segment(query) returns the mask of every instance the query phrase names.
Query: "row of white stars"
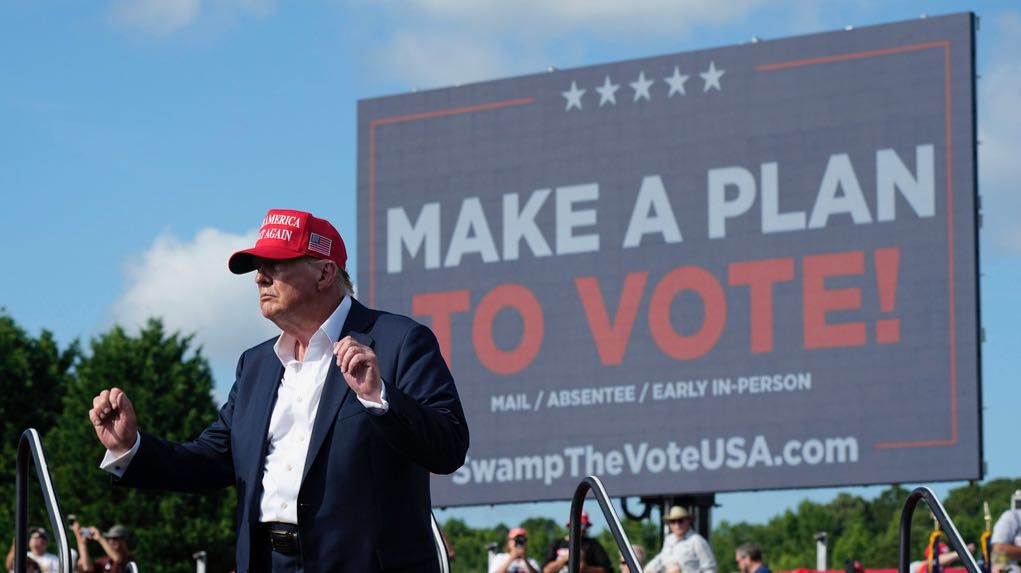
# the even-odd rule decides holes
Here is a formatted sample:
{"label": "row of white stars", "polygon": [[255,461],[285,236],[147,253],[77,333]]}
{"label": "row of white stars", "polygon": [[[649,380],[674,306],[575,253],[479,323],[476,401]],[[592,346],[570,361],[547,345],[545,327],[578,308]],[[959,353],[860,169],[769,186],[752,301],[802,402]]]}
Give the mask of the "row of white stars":
{"label": "row of white stars", "polygon": [[[650,87],[655,83],[656,79],[647,79],[642,70],[635,82],[628,82],[633,91],[633,102],[641,100],[651,101]],[[712,60],[707,71],[698,73],[704,80],[703,93],[713,90],[722,91],[720,80],[726,70],[716,68]],[[679,66],[675,66],[673,74],[662,79],[669,87],[667,98],[671,97],[675,94],[686,95],[685,84],[689,76],[680,73]],[[613,84],[608,74],[602,85],[594,88],[600,97],[599,107],[609,104],[616,105],[616,93],[621,84]],[[582,98],[587,90],[577,87],[576,82],[572,81],[569,91],[561,92],[566,101],[565,112],[575,108],[579,110],[583,109]]]}

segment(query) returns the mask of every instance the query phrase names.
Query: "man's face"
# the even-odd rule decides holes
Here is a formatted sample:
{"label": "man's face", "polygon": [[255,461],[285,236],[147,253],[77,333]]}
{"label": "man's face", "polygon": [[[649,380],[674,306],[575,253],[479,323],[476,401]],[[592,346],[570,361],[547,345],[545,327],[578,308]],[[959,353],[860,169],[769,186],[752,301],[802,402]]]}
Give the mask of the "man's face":
{"label": "man's face", "polygon": [[32,553],[39,555],[45,552],[48,545],[48,539],[44,536],[34,532],[29,539],[29,548]]}
{"label": "man's face", "polygon": [[682,518],[684,519],[674,520],[668,521],[668,526],[671,532],[679,536],[684,535],[690,528],[691,521],[690,518]]}
{"label": "man's face", "polygon": [[747,573],[750,571],[750,558],[747,556],[740,553],[736,553],[735,558],[737,565],[740,571]]}
{"label": "man's face", "polygon": [[260,308],[264,316],[270,320],[285,319],[292,313],[300,312],[302,308],[315,295],[318,273],[318,268],[313,260],[304,258],[276,261],[256,258],[255,262],[256,272],[255,279],[258,286]]}

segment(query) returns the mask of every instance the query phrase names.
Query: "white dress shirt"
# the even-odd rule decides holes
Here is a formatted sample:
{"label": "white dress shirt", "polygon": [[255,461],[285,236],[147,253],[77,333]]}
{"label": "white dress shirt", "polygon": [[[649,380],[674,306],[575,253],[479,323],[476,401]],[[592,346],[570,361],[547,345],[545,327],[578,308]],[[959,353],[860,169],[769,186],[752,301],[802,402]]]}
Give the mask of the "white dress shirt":
{"label": "white dress shirt", "polygon": [[[281,333],[273,347],[284,368],[284,375],[279,385],[267,435],[268,446],[262,480],[263,492],[260,507],[260,522],[274,521],[297,524],[297,499],[311,435],[320,399],[331,363],[335,360],[332,347],[337,342],[351,307],[351,298],[346,296],[329,317],[310,339],[302,361],[297,360],[295,353],[297,339],[286,333]],[[103,470],[121,477],[140,446],[140,436],[129,451],[119,455],[108,450],[100,466]],[[372,414],[381,415],[387,413],[389,406],[383,389],[380,404],[356,397]]]}

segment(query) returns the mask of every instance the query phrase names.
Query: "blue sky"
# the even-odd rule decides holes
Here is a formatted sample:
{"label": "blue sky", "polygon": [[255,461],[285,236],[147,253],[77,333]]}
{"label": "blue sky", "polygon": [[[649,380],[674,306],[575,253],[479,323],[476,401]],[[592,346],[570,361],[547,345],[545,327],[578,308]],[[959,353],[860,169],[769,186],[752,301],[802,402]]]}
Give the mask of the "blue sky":
{"label": "blue sky", "polygon": [[[169,327],[195,333],[213,365],[220,397],[230,385],[237,352],[273,334],[272,325],[259,317],[250,278],[228,275],[224,262],[230,251],[251,243],[261,217],[271,207],[306,209],[333,220],[353,253],[356,249],[356,103],[359,99],[540,71],[550,66],[565,68],[788,36],[971,10],[982,18],[978,39],[979,178],[985,223],[981,236],[985,456],[989,477],[1017,477],[1015,368],[1021,318],[1021,196],[1016,185],[1021,143],[1021,7],[1015,1],[890,1],[536,0],[328,0],[284,3],[271,0],[119,0],[52,5],[47,3],[0,2],[0,126],[0,186],[10,241],[4,251],[10,274],[0,288],[0,304],[31,333],[48,328],[63,342],[91,337],[118,323],[133,329],[151,315],[163,316]],[[718,495],[717,519],[761,522],[804,499],[829,500],[839,489]],[[564,516],[567,504],[533,504],[443,511],[478,525],[513,522],[530,515]],[[878,488],[853,488],[846,491],[872,496]]]}

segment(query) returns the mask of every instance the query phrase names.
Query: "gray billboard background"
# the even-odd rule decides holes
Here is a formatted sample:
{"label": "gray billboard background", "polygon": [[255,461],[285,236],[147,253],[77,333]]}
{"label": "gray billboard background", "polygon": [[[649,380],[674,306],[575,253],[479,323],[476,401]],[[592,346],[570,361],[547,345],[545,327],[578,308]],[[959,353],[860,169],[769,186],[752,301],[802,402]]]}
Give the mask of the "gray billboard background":
{"label": "gray billboard background", "polygon": [[644,495],[980,478],[981,468],[972,15],[966,14],[620,62],[359,102],[359,298],[372,306],[413,316],[437,331],[462,395],[472,433],[468,462],[459,472],[433,479],[434,504],[441,506],[566,499],[582,476],[597,472],[612,495]]}

